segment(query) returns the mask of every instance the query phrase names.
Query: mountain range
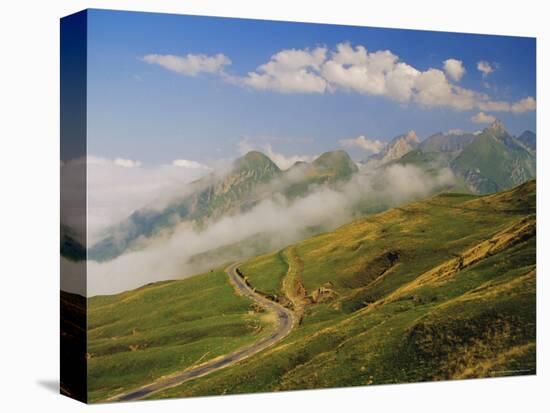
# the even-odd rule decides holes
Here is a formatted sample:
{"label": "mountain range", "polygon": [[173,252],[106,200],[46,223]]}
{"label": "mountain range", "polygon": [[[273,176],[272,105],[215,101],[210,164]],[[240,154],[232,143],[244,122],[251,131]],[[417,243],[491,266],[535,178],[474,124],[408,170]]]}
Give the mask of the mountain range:
{"label": "mountain range", "polygon": [[225,216],[246,212],[263,200],[278,194],[290,199],[306,195],[310,191],[320,185],[335,186],[347,180],[358,171],[358,167],[344,150],[326,152],[310,163],[298,162],[287,170],[282,170],[268,157],[259,151],[251,151],[234,162],[229,172],[221,176],[212,174],[191,184],[191,190],[184,196],[174,201],[162,209],[146,208],[135,211],[127,219],[109,230],[109,235],[90,249],[88,258],[98,261],[105,261],[116,257],[143,240],[159,234],[164,231],[170,231],[177,223],[188,222],[195,227],[200,229],[208,223]]}
{"label": "mountain range", "polygon": [[[536,176],[536,134],[527,130],[518,137],[512,136],[505,128],[501,122],[497,120],[482,131],[477,133],[470,133],[458,131],[453,131],[449,133],[438,133],[419,143],[416,139],[406,139],[405,136],[417,136],[410,132],[406,135],[399,136],[390,142],[377,157],[370,157],[362,164],[377,168],[381,167],[379,159],[384,159],[382,166],[394,163],[414,165],[428,171],[444,167],[451,168],[459,182],[458,187],[462,187],[468,191],[477,194],[484,194],[501,191],[518,185]],[[411,148],[403,156],[388,156],[393,153],[400,155],[404,146]]]}
{"label": "mountain range", "polygon": [[[89,250],[88,257],[93,260],[104,261],[115,258],[128,250],[139,249],[150,239],[173,230],[176,224],[186,222],[193,228],[200,229],[223,217],[246,212],[266,199],[281,195],[290,201],[305,196],[315,189],[325,186],[335,188],[348,181],[359,172],[359,168],[344,150],[325,152],[312,162],[297,162],[286,170],[282,170],[268,157],[259,151],[252,151],[237,159],[226,174],[212,174],[192,183],[185,193],[162,208],[143,208],[135,211],[125,220],[108,230],[106,236]],[[456,131],[435,134],[421,141],[413,130],[393,139],[378,153],[358,164],[366,170],[383,170],[397,164],[415,166],[430,174],[437,174],[443,167],[452,170],[456,178],[456,184],[439,190],[485,194],[508,189],[535,177],[536,134],[527,131],[515,138],[507,132],[501,122],[497,121],[481,132],[471,133]]]}

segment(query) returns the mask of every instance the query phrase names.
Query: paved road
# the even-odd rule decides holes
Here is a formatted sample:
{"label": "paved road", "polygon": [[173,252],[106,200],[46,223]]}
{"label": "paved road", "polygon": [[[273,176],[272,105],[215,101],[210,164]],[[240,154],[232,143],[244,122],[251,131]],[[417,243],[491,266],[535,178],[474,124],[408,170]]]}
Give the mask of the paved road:
{"label": "paved road", "polygon": [[277,315],[277,325],[275,329],[269,336],[265,337],[250,345],[246,346],[224,356],[219,357],[196,367],[192,367],[170,376],[165,377],[143,387],[123,393],[108,399],[108,401],[126,401],[137,400],[156,392],[179,385],[189,380],[203,376],[234,364],[255,354],[271,346],[284,338],[293,328],[296,322],[293,312],[279,304],[268,299],[254,292],[236,272],[238,264],[234,264],[225,269],[235,289],[242,295],[259,304],[268,311]]}

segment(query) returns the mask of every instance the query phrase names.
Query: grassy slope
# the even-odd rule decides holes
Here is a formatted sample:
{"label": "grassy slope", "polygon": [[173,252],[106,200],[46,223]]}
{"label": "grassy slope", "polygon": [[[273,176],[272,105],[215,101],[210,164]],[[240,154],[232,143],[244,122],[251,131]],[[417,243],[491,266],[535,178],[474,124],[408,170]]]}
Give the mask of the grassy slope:
{"label": "grassy slope", "polygon": [[[415,166],[432,176],[436,176],[440,173],[442,168],[451,168],[451,162],[456,154],[451,152],[430,152],[426,149],[414,149],[395,161],[390,162],[387,166],[398,164],[401,165],[410,165]],[[460,177],[455,175],[454,183],[443,187],[437,192],[472,193],[464,181]]]}
{"label": "grassy slope", "polygon": [[495,138],[487,132],[482,132],[453,162],[453,168],[461,174],[465,174],[469,171],[477,171],[478,176],[483,177],[479,189],[480,193],[488,193],[497,191],[512,187],[525,180],[535,176],[535,160],[526,150],[516,145],[508,147],[500,140]]}
{"label": "grassy slope", "polygon": [[[308,305],[301,325],[280,344],[230,368],[151,396],[155,398],[165,397],[403,382],[515,374],[534,374],[535,367],[535,182],[531,181],[511,191],[484,197],[465,195],[442,195],[351,223],[335,231],[306,240],[293,247],[304,265],[299,276],[308,293],[329,281],[338,295],[331,301]],[[276,263],[278,255],[262,257],[262,268],[267,268],[269,259]]]}
{"label": "grassy slope", "polygon": [[89,360],[89,401],[99,401],[125,390],[147,383],[161,376],[175,372],[197,363],[206,361],[254,341],[270,330],[268,320],[264,320],[260,314],[251,313],[250,300],[236,295],[224,272],[220,270],[183,280],[158,283],[118,295],[94,297],[89,300],[88,311],[88,353],[92,356]]}
{"label": "grassy slope", "polygon": [[259,256],[251,259],[244,263],[240,268],[244,276],[248,277],[249,282],[260,291],[266,294],[275,295],[279,295],[281,291],[282,283],[284,277],[287,271],[287,265],[280,251],[275,252]]}

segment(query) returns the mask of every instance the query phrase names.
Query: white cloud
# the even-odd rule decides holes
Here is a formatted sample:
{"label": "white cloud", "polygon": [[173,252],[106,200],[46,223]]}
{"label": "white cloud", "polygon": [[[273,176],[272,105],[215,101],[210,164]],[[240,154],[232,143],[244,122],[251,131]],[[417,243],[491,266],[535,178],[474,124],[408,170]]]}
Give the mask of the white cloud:
{"label": "white cloud", "polygon": [[177,159],[172,162],[172,165],[178,167],[193,169],[197,169],[210,170],[212,169],[208,166],[195,161],[183,159]]}
{"label": "white cloud", "polygon": [[475,123],[481,124],[485,124],[492,123],[496,120],[496,117],[492,115],[487,114],[483,112],[480,112],[470,118],[471,121]]}
{"label": "white cloud", "polygon": [[159,65],[168,70],[187,76],[195,76],[201,73],[209,73],[214,74],[223,72],[224,66],[231,65],[231,59],[220,53],[213,56],[209,56],[202,54],[188,54],[184,56],[169,55],[151,54],[145,56],[141,59],[147,63]]}
{"label": "white cloud", "polygon": [[116,158],[113,162],[115,165],[127,168],[133,168],[140,167],[142,162],[133,160],[130,159]]}
{"label": "white cloud", "polygon": [[536,103],[535,99],[531,97],[527,97],[527,98],[522,99],[515,103],[511,105],[511,111],[515,113],[522,113],[528,111],[532,111],[536,110]]}
{"label": "white cloud", "polygon": [[338,45],[336,51],[331,52],[331,58],[324,63],[321,73],[333,88],[338,88],[346,90],[354,91],[365,94],[378,95],[383,95],[387,93],[386,80],[386,74],[392,72],[398,59],[399,58],[387,50],[368,53],[366,49],[362,46],[358,46],[354,49],[349,43],[343,43]]}
{"label": "white cloud", "polygon": [[[468,110],[503,111],[519,113],[523,111],[534,110],[534,99],[530,97],[518,102],[493,101],[487,94],[453,85],[449,80],[459,81],[466,71],[461,60],[449,59],[443,62],[444,70],[429,68],[423,71],[418,69],[403,61],[389,50],[382,50],[370,52],[362,45],[353,46],[348,43],[339,43],[333,51],[321,46],[315,49],[297,49],[283,50],[272,56],[269,62],[241,78],[234,76],[228,81],[261,90],[269,90],[284,93],[323,93],[341,90],[369,95],[383,96],[401,103],[413,102],[425,107],[448,107],[458,110]],[[486,61],[480,66],[484,70],[495,70]]]}
{"label": "white cloud", "polygon": [[340,140],[339,142],[342,146],[347,147],[358,147],[369,152],[374,154],[379,152],[385,147],[385,143],[379,140],[373,140],[361,135],[356,138],[344,139]]}
{"label": "white cloud", "polygon": [[[273,54],[267,62],[258,66],[256,70],[241,76],[226,73],[222,68],[232,62],[222,54],[211,56],[189,54],[183,57],[170,55],[147,55],[142,60],[154,64],[158,64],[169,70],[191,76],[204,72],[218,74],[225,82],[258,90],[285,93],[332,93],[338,91],[353,92],[368,95],[383,96],[400,103],[415,103],[427,108],[434,107],[447,107],[462,111],[468,110],[497,111],[520,113],[535,109],[535,101],[531,96],[517,102],[495,101],[487,94],[453,84],[448,79],[457,82],[464,76],[465,69],[461,60],[454,58],[443,61],[443,70],[435,68],[419,69],[403,61],[389,50],[368,51],[363,45],[353,46],[349,43],[339,43],[333,51],[325,47],[298,49],[285,49]],[[477,67],[485,77],[496,69],[496,65],[484,61],[479,61]]]}
{"label": "white cloud", "polygon": [[325,91],[327,83],[318,73],[320,66],[325,60],[326,48],[317,48],[310,51],[309,49],[300,50],[294,49],[284,50],[272,56],[269,62],[259,66],[255,72],[250,72],[244,77],[240,79],[241,83],[255,89],[264,90],[273,90],[284,93],[300,92],[305,93],[321,93]]}
{"label": "white cloud", "polygon": [[[307,196],[290,201],[278,196],[266,198],[242,214],[222,216],[219,220],[211,222],[199,231],[184,221],[176,226],[173,233],[166,233],[149,241],[142,249],[132,250],[108,262],[88,262],[87,294],[91,296],[99,294],[112,294],[141,286],[150,282],[187,277],[208,270],[238,257],[214,256],[205,263],[196,263],[189,260],[198,254],[227,246],[260,234],[265,237],[268,249],[275,250],[305,237],[310,227],[322,224],[329,228],[334,228],[352,219],[357,203],[365,199],[376,199],[389,205],[397,205],[410,200],[425,197],[435,189],[453,183],[455,178],[448,168],[429,174],[414,166],[393,165],[368,175],[358,174],[341,188],[319,187]],[[247,255],[257,255],[252,246]]]}
{"label": "white cloud", "polygon": [[[128,216],[135,210],[146,206],[161,207],[171,200],[176,195],[180,196],[188,190],[189,183],[209,173],[208,167],[197,168],[194,161],[188,161],[187,166],[160,165],[153,167],[134,167],[141,162],[118,158],[111,159],[93,156],[65,161],[61,167],[61,181],[63,186],[66,205],[70,205],[78,200],[82,193],[81,187],[83,172],[81,168],[86,168],[88,193],[87,204],[88,235],[90,245],[103,235],[105,230]],[[72,227],[79,222],[79,217],[62,217],[63,223]]]}
{"label": "white cloud", "polygon": [[445,72],[449,78],[455,81],[459,81],[462,78],[466,71],[461,60],[451,58],[444,61],[444,68]]}
{"label": "white cloud", "polygon": [[477,68],[481,73],[482,71],[482,76],[485,77],[492,73],[495,69],[489,62],[485,61],[479,61],[477,64]]}
{"label": "white cloud", "polygon": [[273,151],[271,144],[267,144],[265,148],[265,153],[280,169],[285,170],[289,168],[297,162],[310,162],[314,160],[318,155],[285,155],[281,153]]}
{"label": "white cloud", "polygon": [[536,102],[534,98],[529,96],[515,102],[511,103],[503,101],[483,101],[478,104],[478,108],[484,111],[497,111],[518,113],[522,113],[536,110]]}

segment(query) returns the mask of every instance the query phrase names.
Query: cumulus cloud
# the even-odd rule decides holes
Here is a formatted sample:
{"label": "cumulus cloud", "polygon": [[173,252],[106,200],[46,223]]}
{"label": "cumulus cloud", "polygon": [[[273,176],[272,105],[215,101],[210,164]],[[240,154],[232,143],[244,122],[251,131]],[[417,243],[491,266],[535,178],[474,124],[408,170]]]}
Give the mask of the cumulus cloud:
{"label": "cumulus cloud", "polygon": [[243,138],[238,144],[238,150],[241,156],[253,150],[257,150],[261,151],[267,155],[281,170],[285,170],[289,168],[297,162],[312,162],[318,155],[309,155],[305,154],[303,155],[295,154],[287,155],[273,150],[272,144],[268,143],[260,144],[261,145],[254,144]]}
{"label": "cumulus cloud", "polygon": [[374,154],[379,152],[385,147],[385,143],[379,140],[370,139],[362,135],[355,138],[343,139],[339,141],[340,145],[350,148],[351,147],[357,147]]}
{"label": "cumulus cloud", "polygon": [[536,110],[536,100],[532,97],[526,97],[515,102],[511,103],[503,101],[485,101],[479,103],[478,108],[484,111],[510,112],[515,113],[522,113]]}
{"label": "cumulus cloud", "polygon": [[444,70],[448,77],[454,81],[458,81],[462,78],[466,71],[461,60],[451,58],[444,61]]}
{"label": "cumulus cloud", "polygon": [[[150,282],[187,277],[200,272],[209,270],[228,261],[244,258],[240,256],[223,255],[223,251],[233,250],[224,248],[261,235],[264,249],[270,250],[277,249],[308,236],[308,229],[320,225],[330,230],[356,217],[357,205],[366,200],[376,199],[378,203],[385,203],[389,206],[428,196],[433,190],[454,183],[454,177],[450,169],[442,169],[434,174],[428,174],[413,166],[394,165],[388,168],[355,176],[351,181],[338,188],[319,187],[307,196],[290,201],[277,194],[260,202],[245,212],[237,215],[227,216],[209,223],[200,230],[185,222],[180,223],[171,234],[164,234],[150,241],[145,248],[128,252],[109,262],[88,262],[88,295],[110,294],[136,288]],[[208,260],[201,262],[193,260],[197,255],[215,250],[217,254],[211,254]],[[257,255],[257,242],[244,255]]]}
{"label": "cumulus cloud", "polygon": [[326,48],[319,47],[312,50],[306,49],[300,50],[294,49],[284,50],[277,53],[271,57],[270,61],[259,66],[256,71],[250,72],[244,77],[239,80],[241,84],[260,90],[272,90],[284,93],[300,92],[305,93],[320,93],[324,92],[327,86],[327,82],[319,75],[320,66],[325,60],[326,52]]}
{"label": "cumulus cloud", "polygon": [[536,110],[536,103],[535,99],[531,97],[527,97],[527,98],[522,99],[515,103],[511,105],[511,111],[515,113],[522,113],[528,111],[532,111]]}
{"label": "cumulus cloud", "polygon": [[[284,93],[319,93],[334,92],[339,90],[369,95],[383,96],[401,103],[416,103],[425,107],[448,107],[458,110],[469,110],[502,111],[519,113],[533,109],[534,105],[525,103],[535,101],[532,97],[516,102],[496,101],[486,94],[450,83],[449,79],[459,81],[466,71],[461,60],[455,59],[448,59],[443,62],[443,70],[432,68],[420,70],[405,62],[389,50],[368,51],[363,45],[352,46],[348,43],[339,43],[333,51],[321,46],[314,49],[295,49],[283,50],[272,56],[269,62],[259,66],[257,70],[249,73],[245,77],[231,76],[231,82],[260,90],[269,90]],[[484,64],[480,66],[486,71],[493,68]]]}
{"label": "cumulus cloud", "polygon": [[495,68],[487,61],[479,61],[477,64],[477,70],[481,72],[483,77],[486,77],[493,72],[494,72]]}
{"label": "cumulus cloud", "polygon": [[480,112],[470,118],[471,121],[475,123],[482,124],[486,124],[493,123],[496,119],[496,117],[492,115],[487,114],[483,112]]}
{"label": "cumulus cloud", "polygon": [[223,72],[224,67],[231,64],[231,60],[223,54],[219,53],[212,56],[201,54],[188,54],[184,56],[153,54],[149,54],[143,57],[142,60],[150,64],[156,64],[168,70],[187,76],[196,76],[201,73],[207,73],[214,74]]}
{"label": "cumulus cloud", "polygon": [[[354,46],[347,42],[337,44],[334,49],[321,47],[298,49],[283,49],[271,56],[270,59],[245,75],[228,74],[223,68],[231,63],[230,59],[221,53],[214,56],[188,54],[183,56],[151,54],[143,57],[144,61],[187,76],[194,76],[203,72],[216,74],[229,83],[258,90],[282,93],[332,93],[338,91],[345,91],[369,95],[382,96],[400,103],[415,103],[427,108],[434,107],[447,107],[463,111],[467,110],[498,111],[520,113],[534,109],[534,99],[529,97],[517,102],[495,101],[488,94],[458,86],[449,81],[458,82],[466,71],[461,60],[454,58],[443,61],[443,69],[431,68],[421,70],[402,60],[390,50],[369,51],[362,45]],[[485,61],[479,61],[477,67],[485,77],[494,71],[496,66]]]}

